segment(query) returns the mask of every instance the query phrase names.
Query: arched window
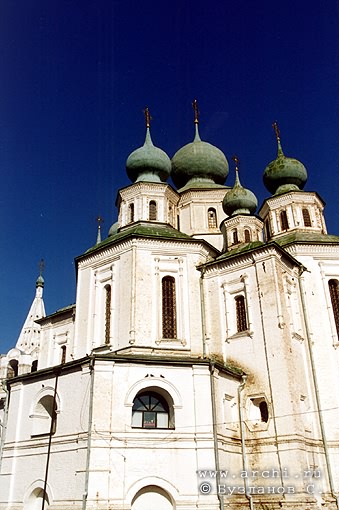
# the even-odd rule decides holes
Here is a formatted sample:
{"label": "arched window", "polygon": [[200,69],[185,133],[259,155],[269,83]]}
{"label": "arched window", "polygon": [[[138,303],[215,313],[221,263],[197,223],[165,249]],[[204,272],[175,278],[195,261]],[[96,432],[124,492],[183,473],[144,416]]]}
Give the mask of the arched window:
{"label": "arched window", "polygon": [[271,236],[271,231],[270,222],[268,221],[263,225],[265,226],[265,230],[266,240],[269,240]]}
{"label": "arched window", "polygon": [[15,377],[18,375],[18,360],[13,359],[9,361],[7,369],[7,379]]}
{"label": "arched window", "polygon": [[245,302],[245,299],[243,295],[240,295],[235,297],[236,312],[236,320],[237,332],[240,332],[248,330],[247,321]]}
{"label": "arched window", "polygon": [[33,435],[37,435],[48,434],[50,433],[54,434],[56,430],[56,426],[57,406],[53,396],[49,394],[42,397],[37,403],[34,410],[33,419],[34,419],[33,426]]}
{"label": "arched window", "polygon": [[105,289],[105,343],[108,344],[110,343],[110,334],[111,314],[111,286],[106,284]]}
{"label": "arched window", "polygon": [[64,364],[66,361],[66,353],[67,349],[66,345],[62,345],[64,346],[61,346],[61,364]]}
{"label": "arched window", "polygon": [[132,427],[150,429],[169,428],[169,407],[165,399],[160,395],[152,391],[143,391],[135,397],[132,410]]}
{"label": "arched window", "polygon": [[149,219],[150,221],[154,221],[157,220],[157,205],[155,201],[153,199],[149,204]]}
{"label": "arched window", "polygon": [[176,314],[176,301],[175,282],[175,278],[171,276],[165,276],[162,280],[162,337],[165,338],[175,339],[177,337]]}
{"label": "arched window", "polygon": [[233,240],[233,244],[237,244],[239,242],[238,239],[238,233],[236,228],[235,230],[233,230],[232,234]]}
{"label": "arched window", "polygon": [[244,232],[244,238],[246,243],[252,242],[251,241],[251,234],[249,230],[247,229],[245,229]]}
{"label": "arched window", "polygon": [[211,229],[215,229],[217,226],[217,219],[216,210],[213,208],[209,208],[208,211],[208,228]]}
{"label": "arched window", "polygon": [[130,204],[129,205],[129,222],[134,222],[134,204],[132,203]]}
{"label": "arched window", "polygon": [[249,418],[253,425],[260,423],[267,423],[269,419],[269,411],[267,402],[264,396],[260,396],[258,397],[250,398],[250,405],[248,410],[249,412]]}
{"label": "arched window", "polygon": [[38,360],[34,360],[32,363],[31,370],[31,372],[34,372],[38,370]]}
{"label": "arched window", "polygon": [[303,219],[305,228],[306,227],[310,227],[312,226],[311,221],[309,210],[307,208],[303,208],[302,211]]}
{"label": "arched window", "polygon": [[289,227],[288,223],[287,214],[285,210],[281,211],[280,215],[281,229],[283,230],[287,230]]}
{"label": "arched window", "polygon": [[332,305],[332,309],[334,317],[337,333],[339,337],[339,284],[338,280],[332,279],[328,281],[330,296]]}

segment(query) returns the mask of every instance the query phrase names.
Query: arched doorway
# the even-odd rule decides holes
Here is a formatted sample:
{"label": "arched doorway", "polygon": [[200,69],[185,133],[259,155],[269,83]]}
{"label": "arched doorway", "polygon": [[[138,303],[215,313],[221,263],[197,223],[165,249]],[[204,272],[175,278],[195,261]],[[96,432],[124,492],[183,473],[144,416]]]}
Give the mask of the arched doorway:
{"label": "arched doorway", "polygon": [[24,507],[24,510],[41,510],[42,506],[43,500],[45,500],[44,507],[45,510],[49,507],[49,500],[47,495],[42,488],[38,487],[33,490],[33,491],[29,497],[27,502]]}
{"label": "arched doorway", "polygon": [[132,510],[174,510],[174,507],[170,497],[163,489],[157,486],[153,485],[149,485],[140,490],[133,499],[132,504]]}

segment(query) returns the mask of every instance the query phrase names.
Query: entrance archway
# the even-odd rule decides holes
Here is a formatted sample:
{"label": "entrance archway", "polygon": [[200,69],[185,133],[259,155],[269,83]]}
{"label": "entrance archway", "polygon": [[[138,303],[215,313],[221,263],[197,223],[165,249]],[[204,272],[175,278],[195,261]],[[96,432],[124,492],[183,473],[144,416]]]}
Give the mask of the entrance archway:
{"label": "entrance archway", "polygon": [[170,497],[164,489],[154,485],[150,485],[145,487],[138,492],[133,499],[131,510],[174,510],[174,507]]}
{"label": "entrance archway", "polygon": [[42,488],[37,487],[33,491],[29,497],[27,502],[24,507],[24,510],[41,510],[42,506],[43,499],[45,499],[44,509],[46,510],[49,506],[49,500],[47,495]]}

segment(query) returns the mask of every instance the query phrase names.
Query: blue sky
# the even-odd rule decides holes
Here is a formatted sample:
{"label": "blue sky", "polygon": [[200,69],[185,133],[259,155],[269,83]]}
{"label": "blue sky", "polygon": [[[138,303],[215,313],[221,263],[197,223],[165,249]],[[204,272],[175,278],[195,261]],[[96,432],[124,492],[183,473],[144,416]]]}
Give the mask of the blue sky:
{"label": "blue sky", "polygon": [[96,0],[2,0],[0,22],[0,168],[2,178],[0,201],[1,248],[0,252],[1,310],[0,352],[7,352],[16,341],[34,295],[40,258],[45,260],[45,306],[48,314],[75,301],[75,273],[74,258],[96,243],[96,216],[104,217],[103,236],[116,219],[115,199],[118,188],[129,184],[124,167],[129,153],[143,143],[145,133],[143,111],[147,105],[152,113],[152,141],[172,157],[178,149],[193,139],[192,99],[197,98],[200,105],[200,137],[222,149],[229,161],[231,169],[226,184],[233,185],[234,171],[231,157],[235,152],[240,160],[240,173],[242,184],[255,192],[260,203],[269,195],[261,182],[264,168],[277,154],[272,122],[278,120],[285,155],[299,158],[305,165],[309,176],[305,190],[318,192],[326,203],[325,214],[329,233],[338,233],[338,47],[339,37],[338,2],[247,0],[206,2],[183,0],[162,1]]}

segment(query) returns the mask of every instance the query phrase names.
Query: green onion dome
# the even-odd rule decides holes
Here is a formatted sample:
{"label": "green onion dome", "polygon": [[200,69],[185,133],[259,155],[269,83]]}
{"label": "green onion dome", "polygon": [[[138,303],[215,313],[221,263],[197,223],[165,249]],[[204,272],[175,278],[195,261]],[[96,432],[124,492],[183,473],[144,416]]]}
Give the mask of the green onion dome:
{"label": "green onion dome", "polygon": [[169,177],[171,170],[171,163],[170,159],[166,153],[158,147],[154,146],[151,138],[149,126],[146,126],[146,135],[144,145],[131,153],[126,162],[126,169],[128,177],[134,182],[146,181],[147,182],[165,182]]}
{"label": "green onion dome", "polygon": [[229,171],[227,159],[221,150],[207,142],[201,141],[198,130],[198,126],[196,123],[196,134],[193,142],[186,145],[177,151],[172,160],[172,166],[171,177],[177,188],[181,188],[188,184],[201,183],[223,185],[227,176]]}
{"label": "green onion dome", "polygon": [[276,132],[278,148],[278,153],[277,158],[266,167],[263,177],[264,184],[270,193],[276,195],[292,191],[298,191],[303,189],[307,180],[307,171],[304,165],[296,159],[284,156],[280,141],[280,135],[276,123],[273,126]]}
{"label": "green onion dome", "polygon": [[236,172],[235,183],[232,189],[227,192],[223,200],[223,209],[225,213],[229,216],[234,216],[240,214],[249,215],[254,213],[256,209],[258,204],[257,199],[253,192],[245,188],[241,185],[238,173],[238,168],[236,165]]}
{"label": "green onion dome", "polygon": [[114,236],[116,233],[117,235],[119,224],[120,223],[116,222],[114,223],[113,223],[109,230],[108,235],[108,237]]}

